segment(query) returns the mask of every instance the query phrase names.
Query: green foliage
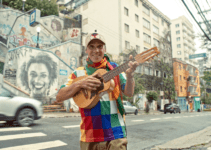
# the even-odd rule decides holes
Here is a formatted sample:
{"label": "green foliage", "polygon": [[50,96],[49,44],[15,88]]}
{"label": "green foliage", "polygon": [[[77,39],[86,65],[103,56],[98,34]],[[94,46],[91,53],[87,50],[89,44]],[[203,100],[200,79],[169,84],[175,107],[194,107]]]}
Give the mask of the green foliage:
{"label": "green foliage", "polygon": [[0,62],[0,74],[3,74],[4,64],[3,62]]}
{"label": "green foliage", "polygon": [[[52,1],[46,0],[26,0],[24,7],[24,10],[27,11],[32,9],[35,8],[39,9],[41,12],[41,16],[57,15],[58,17],[58,7],[55,1],[51,0]],[[3,4],[13,8],[16,9],[23,11],[22,10],[23,3],[22,0],[3,0]]]}
{"label": "green foliage", "polygon": [[152,103],[153,100],[156,100],[154,101],[158,100],[158,93],[154,91],[149,91],[151,92],[148,92],[146,97],[149,103]]}
{"label": "green foliage", "polygon": [[163,78],[162,76],[163,87],[162,87],[165,92],[164,93],[165,98],[169,99],[169,100],[173,99],[174,101],[176,98],[175,87],[173,75],[173,68],[171,67],[166,63],[165,64],[161,58],[161,61],[155,60],[155,62],[158,68],[160,68],[161,72],[165,72],[166,74],[166,78]]}
{"label": "green foliage", "polygon": [[206,85],[211,85],[211,71],[204,71],[204,73],[203,71],[204,75],[205,76],[201,77],[206,83]]}

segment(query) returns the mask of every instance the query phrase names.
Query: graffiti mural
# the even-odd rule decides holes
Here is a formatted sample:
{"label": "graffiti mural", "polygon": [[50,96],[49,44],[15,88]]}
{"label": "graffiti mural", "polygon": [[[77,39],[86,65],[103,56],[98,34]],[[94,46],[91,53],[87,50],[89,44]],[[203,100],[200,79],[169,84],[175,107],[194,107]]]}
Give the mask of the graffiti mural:
{"label": "graffiti mural", "polygon": [[51,58],[49,54],[41,52],[34,56],[30,56],[30,59],[26,62],[23,63],[21,67],[21,72],[19,77],[21,82],[24,87],[25,85],[25,89],[28,89],[31,97],[41,100],[46,97],[49,96],[50,92],[50,87],[53,86],[54,82],[56,82],[57,76],[57,63]]}

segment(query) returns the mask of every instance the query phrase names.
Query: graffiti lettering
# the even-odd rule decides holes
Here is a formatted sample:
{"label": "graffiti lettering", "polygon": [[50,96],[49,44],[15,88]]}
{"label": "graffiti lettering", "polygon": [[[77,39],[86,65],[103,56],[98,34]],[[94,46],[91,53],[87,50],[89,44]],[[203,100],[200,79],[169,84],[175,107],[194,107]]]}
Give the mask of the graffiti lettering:
{"label": "graffiti lettering", "polygon": [[77,29],[73,29],[72,33],[71,34],[72,39],[73,38],[78,36],[79,30]]}

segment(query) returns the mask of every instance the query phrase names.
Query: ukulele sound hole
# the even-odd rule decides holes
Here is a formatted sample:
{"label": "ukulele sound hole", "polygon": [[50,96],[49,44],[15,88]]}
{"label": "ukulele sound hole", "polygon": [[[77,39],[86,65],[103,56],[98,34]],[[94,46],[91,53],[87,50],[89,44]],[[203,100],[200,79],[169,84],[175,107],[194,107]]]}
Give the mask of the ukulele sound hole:
{"label": "ukulele sound hole", "polygon": [[101,85],[96,89],[98,90],[95,90],[91,91],[91,94],[90,99],[94,98],[92,97],[98,94],[98,92],[104,89],[103,79],[101,78],[100,77]]}

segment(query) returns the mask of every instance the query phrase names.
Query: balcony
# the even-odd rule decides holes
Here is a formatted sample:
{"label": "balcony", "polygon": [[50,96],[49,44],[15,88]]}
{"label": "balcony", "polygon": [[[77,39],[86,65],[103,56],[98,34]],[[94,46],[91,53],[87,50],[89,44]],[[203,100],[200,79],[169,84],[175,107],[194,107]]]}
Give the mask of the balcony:
{"label": "balcony", "polygon": [[198,92],[190,92],[190,95],[198,95]]}
{"label": "balcony", "polygon": [[197,86],[199,84],[197,83],[193,80],[191,80],[190,83],[192,85]]}

